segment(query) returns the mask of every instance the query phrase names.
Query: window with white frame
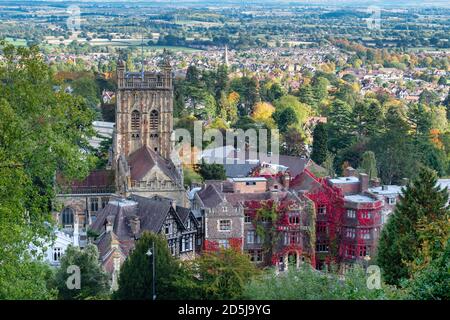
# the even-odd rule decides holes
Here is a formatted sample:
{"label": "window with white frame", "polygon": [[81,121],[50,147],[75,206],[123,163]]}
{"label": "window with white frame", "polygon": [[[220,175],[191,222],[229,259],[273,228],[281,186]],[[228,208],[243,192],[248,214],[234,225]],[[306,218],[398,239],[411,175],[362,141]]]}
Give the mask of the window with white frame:
{"label": "window with white frame", "polygon": [[53,261],[56,262],[60,261],[62,254],[62,248],[58,247],[54,247],[53,250]]}
{"label": "window with white frame", "polygon": [[318,214],[321,215],[325,215],[326,213],[326,206],[324,205],[320,205],[318,208]]}
{"label": "window with white frame", "polygon": [[290,233],[289,238],[289,243],[292,244],[299,244],[301,242],[301,238],[300,233],[296,232],[292,232],[294,233]]}
{"label": "window with white frame", "polygon": [[254,244],[255,240],[255,235],[256,235],[255,231],[251,231],[253,230],[247,232],[247,244]]}
{"label": "window with white frame", "polygon": [[187,251],[191,251],[192,249],[192,237],[190,236],[186,236],[181,240],[183,241],[182,246],[182,250],[183,252]]}
{"label": "window with white frame", "polygon": [[371,247],[363,245],[361,246],[359,246],[359,255],[360,257],[364,257],[370,254],[370,250],[369,248]]}
{"label": "window with white frame", "polygon": [[370,229],[366,228],[363,228],[359,230],[361,240],[362,239],[369,240],[371,238],[370,235]]}
{"label": "window with white frame", "polygon": [[219,231],[231,231],[231,220],[227,219],[228,220],[219,220]]}
{"label": "window with white frame", "polygon": [[297,225],[300,224],[300,216],[298,215],[293,215],[295,216],[290,216],[289,219],[289,223],[293,225]]}
{"label": "window with white frame", "polygon": [[365,219],[369,219],[373,216],[372,215],[370,212],[362,212],[361,214],[361,218]]}
{"label": "window with white frame", "polygon": [[350,218],[356,218],[356,210],[352,209],[347,209],[347,217]]}
{"label": "window with white frame", "polygon": [[396,198],[394,197],[388,197],[387,200],[388,200],[388,204],[391,205],[395,205],[396,203]]}
{"label": "window with white frame", "polygon": [[222,208],[223,212],[227,212],[228,210],[229,209],[225,206],[223,207]]}
{"label": "window with white frame", "polygon": [[350,257],[354,258],[355,256],[355,246],[353,245],[347,245],[346,250],[346,254],[349,258]]}
{"label": "window with white frame", "polygon": [[262,256],[263,258],[262,250],[249,250],[248,253],[250,256],[250,260],[253,262],[262,262]]}
{"label": "window with white frame", "polygon": [[165,234],[168,235],[172,233],[172,224],[170,222],[166,222],[168,223],[165,223]]}
{"label": "window with white frame", "polygon": [[316,245],[316,251],[319,252],[327,252],[329,251],[329,247],[327,242],[321,241],[323,242],[318,242]]}
{"label": "window with white frame", "polygon": [[225,239],[220,240],[218,242],[220,247],[224,249],[226,249],[230,247],[229,242],[229,240]]}
{"label": "window with white frame", "polygon": [[247,214],[245,214],[244,222],[247,223],[251,223],[251,216]]}
{"label": "window with white frame", "polygon": [[347,228],[346,231],[346,236],[347,238],[351,238],[351,239],[355,238],[356,232],[355,233],[355,228]]}

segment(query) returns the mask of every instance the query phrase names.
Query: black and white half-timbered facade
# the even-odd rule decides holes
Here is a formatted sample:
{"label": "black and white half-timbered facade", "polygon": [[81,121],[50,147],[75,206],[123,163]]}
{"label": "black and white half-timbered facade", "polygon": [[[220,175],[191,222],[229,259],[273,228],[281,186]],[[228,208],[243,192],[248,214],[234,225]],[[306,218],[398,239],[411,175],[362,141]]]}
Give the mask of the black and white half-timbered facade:
{"label": "black and white half-timbered facade", "polygon": [[196,254],[195,247],[198,223],[190,209],[179,206],[171,199],[155,196],[150,198],[132,195],[126,199],[112,200],[98,214],[97,219],[92,226],[92,230],[99,235],[96,240],[103,266],[110,274],[114,274],[135,246],[135,243],[145,231],[163,234],[167,239],[168,247],[172,255],[181,259],[193,259]]}

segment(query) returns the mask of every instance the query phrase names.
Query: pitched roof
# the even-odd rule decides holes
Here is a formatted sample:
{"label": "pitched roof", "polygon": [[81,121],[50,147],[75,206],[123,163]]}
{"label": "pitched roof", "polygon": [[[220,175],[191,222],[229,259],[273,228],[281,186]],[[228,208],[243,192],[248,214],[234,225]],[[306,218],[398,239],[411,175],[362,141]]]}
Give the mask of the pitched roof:
{"label": "pitched roof", "polygon": [[[110,201],[107,206],[98,213],[96,221],[92,224],[92,229],[99,233],[103,232],[107,223],[111,223],[113,231],[117,236],[120,241],[127,240],[133,240],[135,236],[139,236],[142,232],[147,231],[158,233],[162,228],[168,214],[172,213],[179,222],[184,226],[190,211],[189,209],[178,206],[173,211],[172,200],[157,196],[150,198],[134,195],[132,195],[128,200]],[[137,217],[140,222],[140,231],[138,235],[134,235],[129,224],[130,220]]]}
{"label": "pitched roof", "polygon": [[58,185],[64,189],[69,189],[74,191],[78,190],[82,190],[109,189],[113,191],[115,184],[115,175],[113,170],[96,170],[91,172],[85,179],[81,180],[76,180],[69,182],[59,173],[57,174],[56,179]]}
{"label": "pitched roof", "polygon": [[151,170],[156,166],[166,175],[173,181],[176,182],[180,181],[181,179],[180,175],[172,161],[165,159],[156,152],[152,150],[147,146],[144,146],[134,152],[129,156],[128,163],[130,167],[131,180],[139,181],[143,179],[147,173]]}
{"label": "pitched roof", "polygon": [[203,203],[205,207],[212,208],[216,207],[219,204],[224,200],[221,195],[221,193],[216,187],[214,184],[209,184],[202,190],[198,192],[198,195]]}
{"label": "pitched roof", "polygon": [[304,170],[303,172],[293,179],[290,185],[290,188],[297,191],[305,191],[312,192],[317,190],[321,188],[321,184],[319,180],[311,173],[307,170]]}

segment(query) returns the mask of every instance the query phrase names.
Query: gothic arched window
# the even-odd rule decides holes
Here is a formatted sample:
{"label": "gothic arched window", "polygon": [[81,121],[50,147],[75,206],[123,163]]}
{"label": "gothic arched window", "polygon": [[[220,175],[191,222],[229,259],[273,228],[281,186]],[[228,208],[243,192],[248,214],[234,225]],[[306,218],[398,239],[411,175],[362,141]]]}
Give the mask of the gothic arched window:
{"label": "gothic arched window", "polygon": [[140,115],[139,111],[135,110],[131,112],[131,130],[136,131],[140,130]]}
{"label": "gothic arched window", "polygon": [[63,226],[72,226],[74,223],[74,213],[72,209],[67,207],[62,212],[61,217],[61,221]]}
{"label": "gothic arched window", "polygon": [[150,129],[153,130],[154,130],[158,128],[159,120],[159,116],[158,111],[154,110],[153,109],[150,113]]}

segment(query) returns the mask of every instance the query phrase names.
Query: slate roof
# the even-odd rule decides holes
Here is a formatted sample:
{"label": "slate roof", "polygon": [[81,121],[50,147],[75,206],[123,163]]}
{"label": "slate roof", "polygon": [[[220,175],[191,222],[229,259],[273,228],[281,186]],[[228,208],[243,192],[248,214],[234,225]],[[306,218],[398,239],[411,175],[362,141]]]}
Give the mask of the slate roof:
{"label": "slate roof", "polygon": [[[128,255],[130,251],[134,246],[136,236],[137,239],[144,231],[149,231],[157,233],[161,230],[168,214],[172,213],[182,226],[185,226],[190,213],[190,209],[178,206],[173,211],[172,200],[158,196],[150,198],[133,195],[127,199],[110,201],[105,208],[98,213],[96,221],[92,224],[92,229],[102,235],[97,239],[96,243],[103,259],[111,250],[111,243],[114,237],[119,242],[120,248],[124,255]],[[130,219],[139,218],[140,224],[140,234],[134,235],[129,225]],[[112,232],[105,232],[105,226],[109,221],[112,225]]]}
{"label": "slate roof", "polygon": [[135,181],[140,181],[144,178],[146,174],[156,166],[160,168],[163,173],[169,177],[172,181],[177,182],[181,180],[180,174],[171,160],[167,160],[162,157],[156,152],[152,150],[147,146],[144,146],[132,153],[129,157],[128,162],[130,169],[131,179]]}
{"label": "slate roof", "polygon": [[229,178],[247,177],[254,168],[258,166],[258,164],[224,164],[226,175]]}
{"label": "slate roof", "polygon": [[221,193],[214,184],[209,184],[202,190],[198,192],[198,194],[205,207],[210,208],[214,208],[224,200],[221,195]]}
{"label": "slate roof", "polygon": [[[172,202],[170,199],[157,196],[149,198],[133,195],[128,200],[110,201],[107,206],[98,213],[96,221],[92,224],[92,229],[99,233],[103,232],[108,221],[112,223],[114,232],[117,236],[119,240],[135,238],[128,224],[131,218],[139,217],[141,234],[144,231],[159,232],[163,226],[164,222],[172,207]],[[189,209],[177,206],[177,212],[173,212],[183,225],[189,213]]]}

